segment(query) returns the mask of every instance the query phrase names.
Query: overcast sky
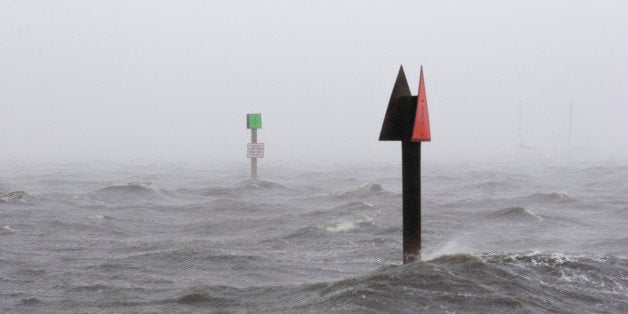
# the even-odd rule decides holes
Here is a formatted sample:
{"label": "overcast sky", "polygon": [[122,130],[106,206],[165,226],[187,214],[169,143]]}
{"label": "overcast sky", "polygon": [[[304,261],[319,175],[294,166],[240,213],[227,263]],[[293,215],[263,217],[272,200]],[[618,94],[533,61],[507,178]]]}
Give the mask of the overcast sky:
{"label": "overcast sky", "polygon": [[347,159],[392,161],[400,159],[400,143],[378,142],[380,128],[399,65],[404,64],[412,92],[418,92],[419,66],[423,64],[433,141],[423,146],[427,158],[498,156],[516,152],[519,140],[546,153],[567,149],[569,105],[573,99],[572,144],[604,156],[626,157],[628,153],[628,1],[162,1],[0,1],[0,160],[122,160],[142,158],[160,160],[246,160],[245,147],[249,137],[244,114],[262,112],[263,126],[258,139],[266,144],[266,160],[310,160]]}

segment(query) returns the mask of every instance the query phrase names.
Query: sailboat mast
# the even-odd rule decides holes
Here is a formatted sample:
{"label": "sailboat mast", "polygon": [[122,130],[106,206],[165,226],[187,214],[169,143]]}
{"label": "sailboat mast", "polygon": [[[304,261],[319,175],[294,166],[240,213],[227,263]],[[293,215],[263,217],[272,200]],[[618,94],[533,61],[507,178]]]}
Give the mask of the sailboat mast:
{"label": "sailboat mast", "polygon": [[519,145],[521,148],[522,144],[522,107],[521,100],[519,100],[519,122],[518,129],[519,141]]}
{"label": "sailboat mast", "polygon": [[573,104],[573,100],[572,98],[570,106],[569,121],[569,148],[572,149],[572,143],[571,139],[572,129],[572,120]]}
{"label": "sailboat mast", "polygon": [[519,147],[521,147],[522,139],[522,134],[521,136],[523,125],[523,121],[522,123],[523,118],[521,118],[521,100],[519,100]]}

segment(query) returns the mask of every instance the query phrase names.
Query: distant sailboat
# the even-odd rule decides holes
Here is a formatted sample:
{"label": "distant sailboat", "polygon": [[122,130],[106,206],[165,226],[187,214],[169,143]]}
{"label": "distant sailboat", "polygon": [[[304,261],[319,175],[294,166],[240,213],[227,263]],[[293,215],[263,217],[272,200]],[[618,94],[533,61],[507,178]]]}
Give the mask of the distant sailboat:
{"label": "distant sailboat", "polygon": [[522,112],[522,107],[521,100],[519,100],[519,128],[518,130],[519,140],[518,144],[520,149],[535,149],[538,147],[532,146],[528,146],[523,144],[523,139],[522,141],[523,135],[523,131]]}
{"label": "distant sailboat", "polygon": [[[569,119],[568,136],[568,146],[569,150],[582,150],[586,148],[582,147],[577,147],[572,144],[572,136],[573,114],[573,98],[570,102],[570,107],[568,115]],[[557,139],[556,138],[555,148],[557,147],[567,118],[567,115],[566,115],[561,125]]]}

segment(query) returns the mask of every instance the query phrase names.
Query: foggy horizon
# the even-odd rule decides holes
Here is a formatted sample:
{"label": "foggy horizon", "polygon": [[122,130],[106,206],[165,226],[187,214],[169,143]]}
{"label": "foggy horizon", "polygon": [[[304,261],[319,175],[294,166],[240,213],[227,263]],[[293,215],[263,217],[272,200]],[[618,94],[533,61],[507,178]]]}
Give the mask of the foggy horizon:
{"label": "foggy horizon", "polygon": [[[582,159],[627,159],[628,78],[625,73],[628,3],[620,1],[483,2],[341,2],[233,1],[220,3],[196,1],[170,2],[3,1],[0,13],[0,143],[0,161],[63,161],[127,160],[247,162],[245,148],[250,136],[245,120],[246,113],[262,113],[263,127],[257,136],[267,145],[264,162],[337,160],[400,162],[400,143],[377,141],[398,67],[403,64],[413,94],[418,93],[419,67],[423,65],[433,140],[423,145],[425,161],[498,159],[504,157],[556,158],[570,154]],[[573,99],[571,144],[578,149],[568,152],[569,111]],[[519,150],[519,143],[537,148],[533,151]]]}

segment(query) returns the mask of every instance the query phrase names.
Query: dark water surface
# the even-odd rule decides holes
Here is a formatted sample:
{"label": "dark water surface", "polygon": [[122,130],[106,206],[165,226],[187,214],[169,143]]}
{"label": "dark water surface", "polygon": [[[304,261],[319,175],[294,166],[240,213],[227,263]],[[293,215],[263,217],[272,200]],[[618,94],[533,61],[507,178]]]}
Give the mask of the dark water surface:
{"label": "dark water surface", "polygon": [[522,312],[535,311],[628,313],[628,165],[624,162],[526,165],[520,163],[466,164],[425,164],[423,176],[423,261],[401,266],[401,172],[398,165],[314,166],[261,164],[259,181],[247,180],[247,165],[147,164],[0,164],[0,311],[5,312],[391,312]]}

